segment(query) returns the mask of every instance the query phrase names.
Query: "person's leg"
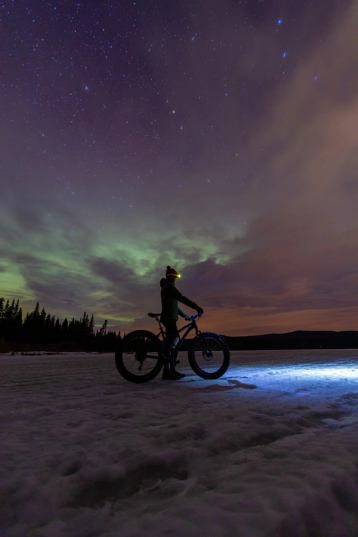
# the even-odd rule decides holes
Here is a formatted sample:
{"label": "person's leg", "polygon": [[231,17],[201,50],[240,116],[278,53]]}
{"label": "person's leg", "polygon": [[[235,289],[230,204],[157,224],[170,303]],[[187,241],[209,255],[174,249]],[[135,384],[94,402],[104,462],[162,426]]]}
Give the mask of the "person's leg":
{"label": "person's leg", "polygon": [[179,335],[175,320],[168,320],[167,322],[163,323],[165,327],[166,331],[165,344],[165,349],[166,359],[164,363],[163,378],[170,378],[176,380],[183,377],[184,375],[175,371],[175,365],[176,355],[174,351],[177,342],[179,338]]}
{"label": "person's leg", "polygon": [[176,322],[175,320],[167,320],[164,324],[166,332],[164,346],[166,355],[169,357],[172,355],[172,351],[175,347],[176,344],[179,337],[179,334],[177,329]]}
{"label": "person's leg", "polygon": [[179,334],[175,319],[168,324],[167,331],[167,344],[170,350],[172,351],[175,347],[179,339]]}

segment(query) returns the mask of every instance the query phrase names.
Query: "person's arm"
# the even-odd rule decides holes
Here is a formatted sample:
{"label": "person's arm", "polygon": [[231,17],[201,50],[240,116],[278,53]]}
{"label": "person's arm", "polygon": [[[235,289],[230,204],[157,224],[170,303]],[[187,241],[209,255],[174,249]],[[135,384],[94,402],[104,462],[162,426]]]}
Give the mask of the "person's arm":
{"label": "person's arm", "polygon": [[179,308],[178,309],[178,315],[182,317],[187,321],[191,320],[191,317],[184,312]]}
{"label": "person's arm", "polygon": [[195,310],[201,315],[203,312],[202,308],[192,301],[183,295],[174,287],[173,288],[173,293],[175,298],[180,302]]}

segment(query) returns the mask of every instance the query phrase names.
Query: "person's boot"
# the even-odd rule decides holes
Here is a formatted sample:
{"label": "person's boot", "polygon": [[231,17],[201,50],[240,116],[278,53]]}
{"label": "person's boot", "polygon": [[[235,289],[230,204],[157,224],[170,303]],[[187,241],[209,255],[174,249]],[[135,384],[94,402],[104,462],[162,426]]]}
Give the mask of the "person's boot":
{"label": "person's boot", "polygon": [[169,369],[165,369],[163,370],[162,379],[165,380],[176,380],[176,378],[174,377]]}
{"label": "person's boot", "polygon": [[162,378],[164,380],[178,380],[186,376],[184,375],[186,374],[180,373],[173,368],[171,368],[170,369],[169,364],[165,364],[164,366]]}
{"label": "person's boot", "polygon": [[171,373],[170,360],[170,355],[166,355],[164,359],[164,364],[162,378],[165,380],[174,380],[172,377]]}
{"label": "person's boot", "polygon": [[186,376],[184,375],[186,374],[176,371],[175,367],[177,362],[176,361],[176,356],[173,356],[170,365],[170,373],[172,376],[174,380],[178,380]]}
{"label": "person's boot", "polygon": [[175,370],[172,370],[170,374],[173,376],[174,380],[179,380],[186,376],[184,373],[181,373]]}
{"label": "person's boot", "polygon": [[181,373],[180,373],[177,371],[164,370],[163,372],[162,379],[165,380],[179,380],[184,377],[185,377],[185,374]]}

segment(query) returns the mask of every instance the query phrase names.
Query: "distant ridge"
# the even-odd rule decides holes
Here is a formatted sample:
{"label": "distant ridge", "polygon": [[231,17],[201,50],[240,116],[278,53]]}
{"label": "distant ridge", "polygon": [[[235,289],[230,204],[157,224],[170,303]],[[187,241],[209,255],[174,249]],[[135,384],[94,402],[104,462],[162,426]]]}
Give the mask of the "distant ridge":
{"label": "distant ridge", "polygon": [[275,333],[262,335],[248,336],[224,336],[231,350],[269,350],[292,349],[358,349],[358,331],[310,331],[298,330],[296,331],[280,334]]}

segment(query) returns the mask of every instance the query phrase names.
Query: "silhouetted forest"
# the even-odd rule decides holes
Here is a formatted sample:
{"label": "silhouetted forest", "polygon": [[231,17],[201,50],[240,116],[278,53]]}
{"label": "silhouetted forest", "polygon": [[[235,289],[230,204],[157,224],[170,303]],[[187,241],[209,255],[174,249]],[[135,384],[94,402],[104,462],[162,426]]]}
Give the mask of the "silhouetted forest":
{"label": "silhouetted forest", "polygon": [[231,350],[269,350],[292,349],[358,349],[358,331],[294,331],[294,332],[279,334],[271,334],[252,336],[226,337],[226,341]]}
{"label": "silhouetted forest", "polygon": [[104,322],[101,328],[96,330],[93,315],[90,317],[85,311],[80,319],[71,318],[69,321],[66,317],[62,320],[49,313],[37,303],[33,311],[29,312],[24,316],[18,299],[10,301],[0,297],[0,350],[6,350],[36,348],[42,348],[59,350],[114,351],[118,335],[114,331],[107,331],[107,321]]}
{"label": "silhouetted forest", "polygon": [[[119,335],[107,329],[107,321],[104,322],[100,329],[95,329],[94,315],[90,317],[85,311],[80,319],[70,318],[61,320],[48,312],[37,303],[33,311],[29,312],[24,316],[18,300],[10,301],[0,297],[0,352],[37,350],[62,351],[81,351],[114,352]],[[358,349],[358,331],[337,332],[331,331],[296,331],[290,333],[232,337],[226,336],[226,341],[231,350],[264,350],[287,349]],[[187,349],[184,343],[183,350]]]}

